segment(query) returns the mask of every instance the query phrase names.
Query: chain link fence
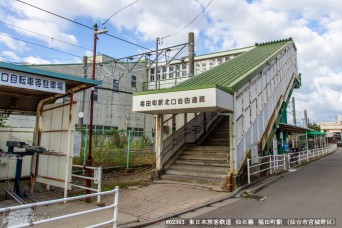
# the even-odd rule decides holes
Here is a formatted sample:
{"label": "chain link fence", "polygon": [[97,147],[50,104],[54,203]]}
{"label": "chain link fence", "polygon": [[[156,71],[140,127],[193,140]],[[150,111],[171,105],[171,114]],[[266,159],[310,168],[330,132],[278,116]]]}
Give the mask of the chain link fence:
{"label": "chain link fence", "polygon": [[[92,155],[95,165],[102,166],[104,169],[109,168],[129,168],[146,165],[151,165],[155,162],[154,141],[153,132],[146,132],[126,130],[119,130],[115,129],[105,130],[93,130],[92,143]],[[87,159],[89,148],[89,129],[75,129],[81,136],[81,148],[79,157],[74,157],[73,163],[77,165],[85,165]]]}

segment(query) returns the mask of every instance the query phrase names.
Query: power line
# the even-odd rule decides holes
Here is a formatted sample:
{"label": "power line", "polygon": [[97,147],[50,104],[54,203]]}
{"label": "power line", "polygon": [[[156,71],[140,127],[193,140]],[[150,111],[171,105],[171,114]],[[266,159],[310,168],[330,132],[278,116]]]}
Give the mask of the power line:
{"label": "power line", "polygon": [[168,35],[160,39],[162,39],[167,38],[178,34],[184,30],[196,20],[201,14],[205,12],[205,11],[213,1],[214,0],[211,0],[203,10],[191,21],[184,27],[175,33]]}
{"label": "power line", "polygon": [[37,46],[47,49],[53,50],[61,53],[73,56],[80,58],[84,58],[82,57],[71,53],[65,52],[60,50],[45,46],[35,43],[21,39],[17,38],[1,33],[0,34],[2,36],[9,37],[9,38],[24,42]]}
{"label": "power line", "polygon": [[[91,27],[78,22],[65,17],[52,12],[41,8],[30,4],[22,1],[20,0],[16,0],[19,2],[25,4],[29,6],[45,12],[51,14],[55,16],[63,19],[76,24],[92,30],[92,31],[95,30]],[[119,40],[130,44],[147,50],[152,51],[150,49],[135,43],[129,41],[115,36],[108,33],[104,34],[106,35]]]}
{"label": "power line", "polygon": [[16,0],[19,2],[27,5],[40,10],[53,15],[61,18],[74,23],[89,29],[93,30],[93,28],[91,27],[78,22],[67,18],[52,12],[38,7],[22,1],[20,0]]}
{"label": "power line", "polygon": [[111,18],[123,10],[136,3],[141,0],[136,0],[136,1],[129,4],[117,11],[113,14],[103,23],[102,22],[102,26],[106,24]]}
{"label": "power line", "polygon": [[11,26],[15,28],[23,30],[34,34],[38,35],[55,40],[62,43],[70,45],[86,50],[92,51],[94,51],[87,48],[74,44],[64,41],[42,34],[29,30],[13,25],[7,23],[2,21],[0,21],[0,23],[2,23],[6,25]]}

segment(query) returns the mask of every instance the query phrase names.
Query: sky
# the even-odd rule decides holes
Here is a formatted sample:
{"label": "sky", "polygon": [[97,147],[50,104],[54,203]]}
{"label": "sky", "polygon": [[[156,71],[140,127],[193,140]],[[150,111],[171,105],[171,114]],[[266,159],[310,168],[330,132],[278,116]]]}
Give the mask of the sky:
{"label": "sky", "polygon": [[[304,110],[307,110],[310,122],[334,122],[337,115],[342,114],[342,73],[340,57],[342,50],[342,1],[334,0],[213,0],[105,0],[98,1],[92,0],[20,0],[27,3],[88,26],[90,29],[35,8],[16,0],[0,0],[0,60],[9,62],[34,64],[79,63],[84,55],[91,56],[93,49],[93,27],[96,22],[100,29],[107,29],[109,34],[118,38],[100,34],[97,44],[97,52],[117,58],[125,57],[155,49],[157,37],[173,36],[162,39],[160,47],[166,47],[187,42],[188,32],[195,32],[195,51],[197,55],[243,47],[252,46],[257,42],[263,42],[277,40],[292,37],[297,48],[299,71],[302,75],[302,86],[293,93],[296,101],[297,122],[303,123]],[[193,23],[189,24],[198,14],[199,16]],[[291,113],[289,113],[289,124],[292,120]]]}

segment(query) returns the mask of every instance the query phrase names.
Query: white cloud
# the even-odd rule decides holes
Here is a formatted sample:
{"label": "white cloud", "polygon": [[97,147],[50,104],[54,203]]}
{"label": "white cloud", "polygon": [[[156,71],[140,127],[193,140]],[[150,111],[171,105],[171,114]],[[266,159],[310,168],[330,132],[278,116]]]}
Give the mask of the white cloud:
{"label": "white cloud", "polygon": [[1,54],[2,58],[3,57],[2,59],[6,61],[6,60],[13,61],[20,61],[20,57],[15,53],[11,51],[2,51]]}
{"label": "white cloud", "polygon": [[16,40],[10,37],[10,35],[5,33],[0,33],[0,42],[2,43],[12,50],[19,52],[22,52],[29,49],[27,47],[25,43],[26,42]]}
{"label": "white cloud", "polygon": [[28,57],[23,58],[23,62],[25,62],[31,64],[51,64],[52,62],[45,59],[44,59],[37,57],[32,56],[28,56]]}
{"label": "white cloud", "polygon": [[[221,50],[254,45],[255,42],[261,42],[293,37],[298,49],[299,70],[303,76],[303,84],[301,89],[295,91],[298,113],[308,110],[310,119],[315,121],[326,120],[334,120],[334,115],[342,113],[337,103],[342,101],[341,94],[342,74],[339,53],[342,53],[342,1],[332,0],[291,0],[285,1],[263,0],[255,0],[250,2],[238,0],[214,0],[205,13],[185,30],[179,34],[163,40],[163,47],[187,42],[187,33],[191,31],[195,32],[195,50],[201,54],[209,51],[215,52]],[[172,0],[168,1],[148,0],[142,0],[117,14],[108,22],[107,26],[114,26],[118,31],[118,36],[143,45],[154,43],[157,37],[162,37],[177,32],[196,16],[210,0]],[[82,44],[92,50],[92,31],[62,19],[25,5],[16,1],[5,0],[1,2],[0,16],[5,20],[17,26],[22,27],[75,44]],[[103,22],[115,12],[134,0],[109,0],[97,1],[71,0],[64,4],[59,0],[36,0],[33,4],[50,11],[78,21],[86,20],[89,26],[89,19],[94,22]],[[26,31],[15,30],[18,34],[42,41],[50,47],[59,48],[69,51],[71,47]],[[0,36],[0,41],[10,48],[14,52],[28,51],[25,43],[19,42]],[[104,42],[113,43],[113,39],[107,40],[101,38],[101,46]],[[82,36],[86,35],[90,38],[86,39],[76,32],[83,28]],[[43,59],[31,59],[32,62],[36,61],[42,63]],[[87,50],[86,55],[92,55]],[[83,49],[80,54],[85,54]],[[139,49],[137,53],[143,51]]]}

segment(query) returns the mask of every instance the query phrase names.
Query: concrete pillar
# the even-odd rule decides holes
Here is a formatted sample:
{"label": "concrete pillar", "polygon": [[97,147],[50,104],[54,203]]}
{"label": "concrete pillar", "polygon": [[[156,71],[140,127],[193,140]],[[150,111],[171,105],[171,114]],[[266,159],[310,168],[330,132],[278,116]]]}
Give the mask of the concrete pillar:
{"label": "concrete pillar", "polygon": [[156,137],[155,143],[156,159],[156,168],[157,170],[161,170],[162,168],[161,156],[163,148],[163,114],[158,114],[156,120],[156,133],[155,131]]}
{"label": "concrete pillar", "polygon": [[233,174],[237,174],[237,165],[235,161],[236,161],[236,157],[235,142],[235,136],[234,132],[235,127],[234,120],[234,114],[231,114],[229,117],[229,131],[230,131],[229,135],[230,145],[230,160],[229,158],[230,166],[230,172],[233,172]]}
{"label": "concrete pillar", "polygon": [[284,143],[283,138],[283,131],[282,129],[278,129],[276,133],[278,149],[278,154],[284,154],[283,141]]}
{"label": "concrete pillar", "polygon": [[191,32],[189,34],[189,47],[188,51],[189,50],[188,56],[189,62],[188,60],[189,66],[189,75],[191,78],[194,74],[194,34],[195,33]]}

